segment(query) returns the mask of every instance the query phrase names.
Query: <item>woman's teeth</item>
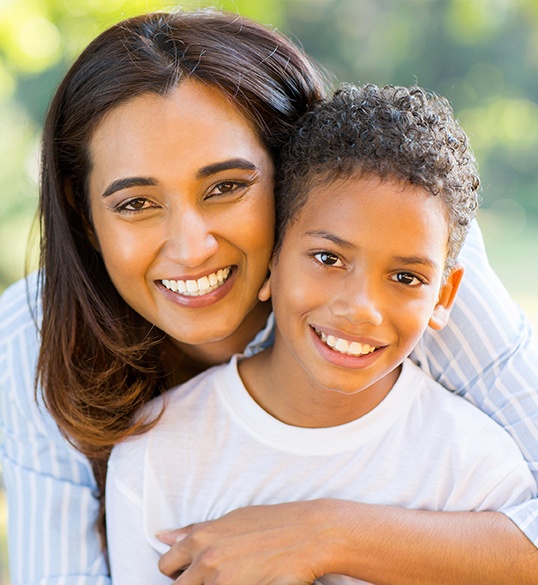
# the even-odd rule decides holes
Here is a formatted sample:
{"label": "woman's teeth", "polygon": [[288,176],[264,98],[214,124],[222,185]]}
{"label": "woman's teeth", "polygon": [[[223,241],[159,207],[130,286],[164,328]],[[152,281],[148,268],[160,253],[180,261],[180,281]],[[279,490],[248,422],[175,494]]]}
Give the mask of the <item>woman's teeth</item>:
{"label": "woman's teeth", "polygon": [[322,342],[329,346],[332,349],[340,353],[356,356],[366,355],[378,349],[367,344],[362,344],[354,341],[350,342],[342,338],[338,338],[332,335],[328,335],[322,331],[315,328],[313,329]]}
{"label": "woman's teeth", "polygon": [[228,278],[231,272],[231,266],[200,278],[196,280],[170,280],[166,279],[161,281],[166,288],[172,291],[188,296],[203,296],[219,288]]}

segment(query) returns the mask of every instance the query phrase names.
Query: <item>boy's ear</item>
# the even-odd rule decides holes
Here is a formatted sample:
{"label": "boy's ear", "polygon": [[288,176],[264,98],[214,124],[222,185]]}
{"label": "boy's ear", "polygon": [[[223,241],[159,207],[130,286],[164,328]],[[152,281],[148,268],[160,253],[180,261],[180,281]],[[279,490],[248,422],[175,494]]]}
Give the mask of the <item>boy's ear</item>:
{"label": "boy's ear", "polygon": [[464,273],[464,269],[462,265],[456,265],[449,274],[445,283],[442,287],[435,307],[432,315],[429,321],[429,326],[433,329],[438,331],[444,328],[446,325]]}
{"label": "boy's ear", "polygon": [[258,293],[258,299],[262,302],[268,301],[271,296],[271,277],[272,259],[269,264],[267,276]]}

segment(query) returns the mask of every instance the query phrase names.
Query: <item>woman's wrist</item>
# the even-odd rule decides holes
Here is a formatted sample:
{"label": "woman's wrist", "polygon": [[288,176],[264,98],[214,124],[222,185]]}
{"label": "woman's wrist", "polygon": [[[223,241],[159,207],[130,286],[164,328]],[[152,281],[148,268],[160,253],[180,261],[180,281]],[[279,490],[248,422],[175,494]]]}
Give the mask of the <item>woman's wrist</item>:
{"label": "woman's wrist", "polygon": [[313,525],[317,523],[314,558],[316,574],[337,573],[376,583],[388,585],[452,584],[487,585],[514,583],[538,585],[538,550],[508,517],[499,512],[444,512],[412,510],[389,506],[365,504],[340,500],[323,499],[314,502]]}

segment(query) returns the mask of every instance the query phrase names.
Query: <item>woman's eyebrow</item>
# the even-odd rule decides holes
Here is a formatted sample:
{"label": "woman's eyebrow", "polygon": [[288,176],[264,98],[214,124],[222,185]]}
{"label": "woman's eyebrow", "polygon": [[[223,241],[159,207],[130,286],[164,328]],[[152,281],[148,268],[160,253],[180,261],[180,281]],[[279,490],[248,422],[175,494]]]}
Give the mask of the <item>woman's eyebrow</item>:
{"label": "woman's eyebrow", "polygon": [[[221,171],[237,169],[246,170],[258,170],[258,168],[254,163],[242,158],[234,158],[205,166],[199,169],[196,174],[197,179],[206,178]],[[102,194],[103,198],[107,197],[120,190],[133,187],[148,186],[156,186],[159,182],[151,177],[129,177],[115,180],[111,183]]]}
{"label": "woman's eyebrow", "polygon": [[258,170],[258,167],[254,163],[242,158],[235,158],[211,164],[203,167],[199,169],[196,175],[198,179],[206,178],[222,171],[238,169],[245,170]]}
{"label": "woman's eyebrow", "polygon": [[157,180],[153,178],[149,177],[129,177],[127,178],[117,179],[110,184],[103,193],[102,196],[103,198],[107,197],[120,190],[132,187],[147,186],[153,186],[157,185]]}

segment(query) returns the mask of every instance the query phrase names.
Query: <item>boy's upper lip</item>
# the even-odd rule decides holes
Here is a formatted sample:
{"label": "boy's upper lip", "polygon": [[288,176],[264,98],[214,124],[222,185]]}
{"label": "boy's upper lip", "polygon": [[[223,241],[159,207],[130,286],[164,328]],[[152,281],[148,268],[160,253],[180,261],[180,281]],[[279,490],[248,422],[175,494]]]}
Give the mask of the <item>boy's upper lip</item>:
{"label": "boy's upper lip", "polygon": [[344,339],[350,342],[355,342],[377,348],[386,346],[387,343],[374,338],[356,334],[352,334],[342,330],[311,323],[310,325],[312,328],[334,337]]}

